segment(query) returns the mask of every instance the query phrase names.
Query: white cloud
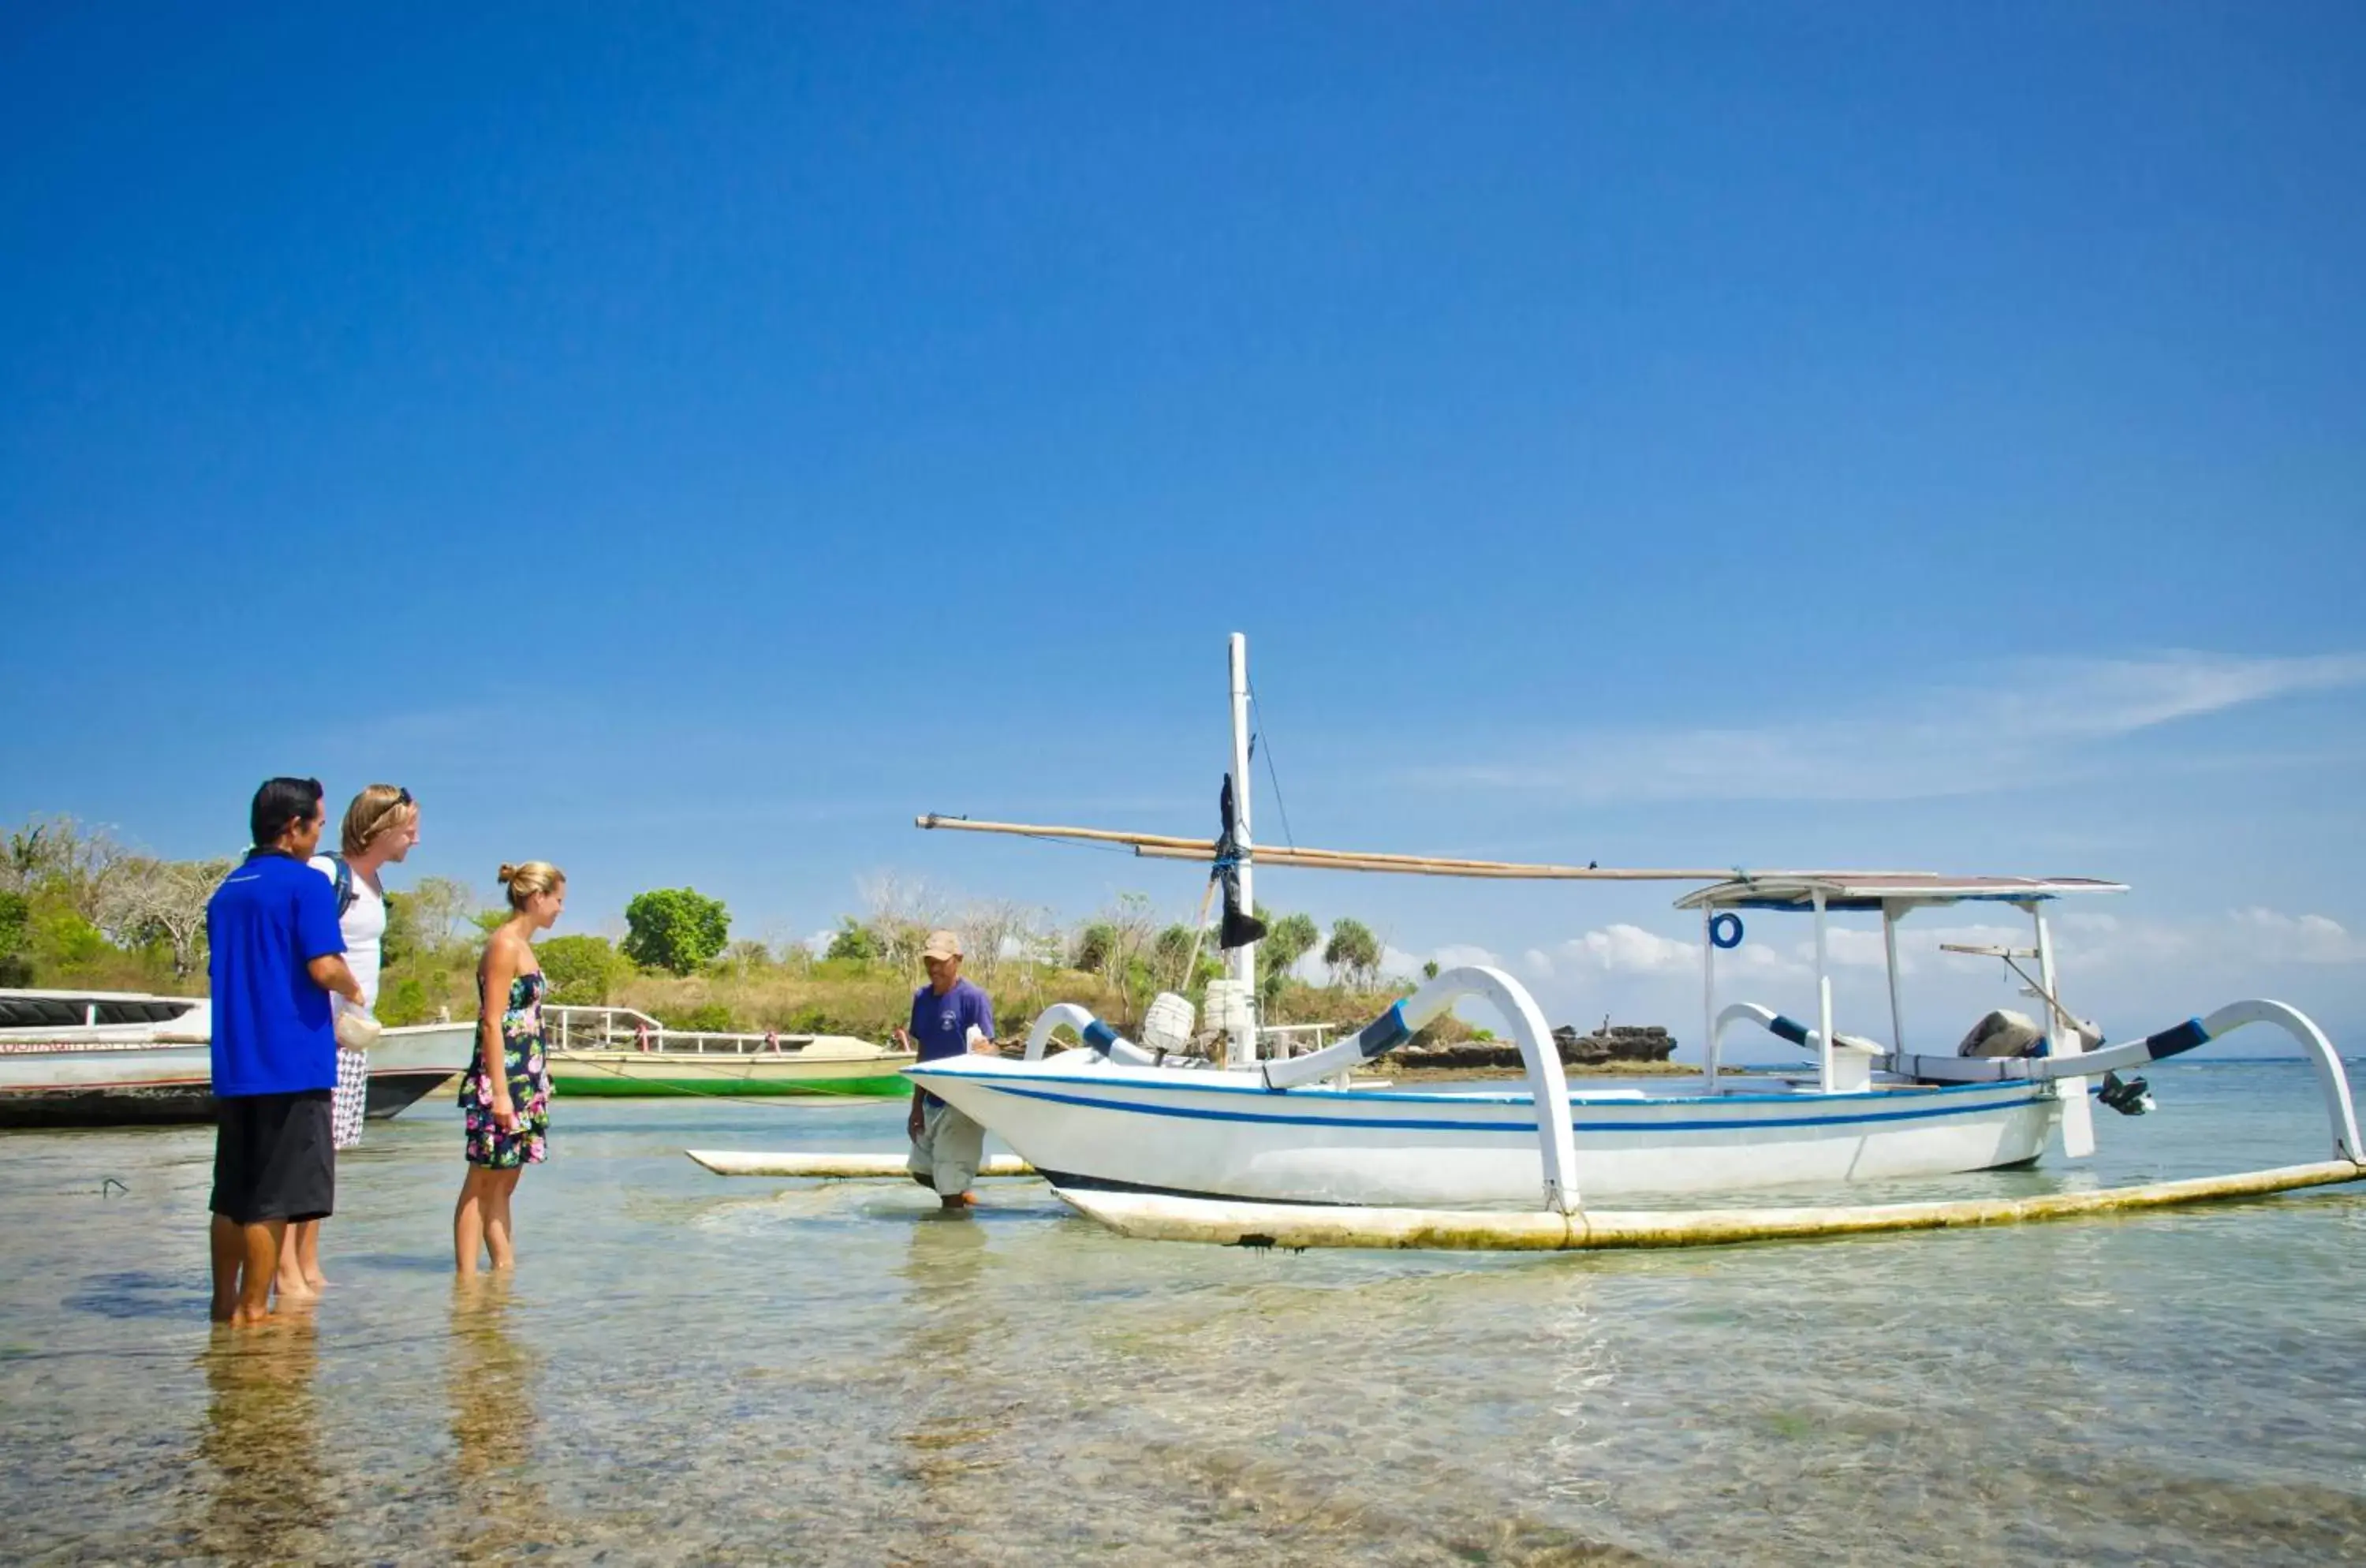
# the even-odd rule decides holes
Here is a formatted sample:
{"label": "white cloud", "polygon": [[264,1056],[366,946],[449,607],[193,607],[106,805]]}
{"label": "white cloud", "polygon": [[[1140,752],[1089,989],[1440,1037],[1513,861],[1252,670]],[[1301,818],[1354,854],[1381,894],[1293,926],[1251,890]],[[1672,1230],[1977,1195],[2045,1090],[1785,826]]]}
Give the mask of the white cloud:
{"label": "white cloud", "polygon": [[2308,964],[2349,964],[2366,963],[2366,944],[2330,918],[2314,914],[2290,916],[2259,907],[2236,910],[2229,918],[2238,931],[2252,941],[2260,955]]}
{"label": "white cloud", "polygon": [[1559,946],[1559,957],[1574,968],[1609,974],[1658,974],[1696,970],[1701,960],[1698,942],[1662,936],[1631,924],[1619,923],[1589,931]]}
{"label": "white cloud", "polygon": [[[2156,919],[2067,908],[2055,917],[2060,995],[2075,1013],[2100,1021],[2112,1038],[2126,1038],[2247,996],[2279,996],[2312,1013],[2337,1035],[2366,1008],[2366,940],[2328,916],[2252,908],[2191,919]],[[1590,1023],[1607,1011],[1621,1021],[1665,1023],[1679,1035],[1681,1059],[1697,1061],[1700,1006],[1698,935],[1673,936],[1632,924],[1613,924],[1527,950],[1511,966],[1533,989],[1550,1018]],[[1992,1008],[2035,1009],[2021,980],[1994,957],[1942,953],[1942,943],[2028,949],[2034,932],[2024,919],[1944,924],[1926,915],[1898,925],[1904,1012],[1910,1043],[1921,1050],[1949,1050],[1972,1021]],[[1811,940],[1799,935],[1807,921],[1752,916],[1743,946],[1717,953],[1718,1001],[1752,1000],[1803,1018],[1815,1007]],[[1841,1028],[1883,1040],[1890,1035],[1889,1004],[1880,968],[1880,931],[1835,924],[1831,933],[1835,1005]],[[1780,1056],[1786,1048],[1740,1032],[1728,1043],[1744,1057]],[[2253,1030],[2234,1043],[2238,1053],[2288,1049],[2280,1037]],[[2023,957],[2019,968],[2034,979],[2038,965]]]}
{"label": "white cloud", "polygon": [[2025,661],[1996,669],[1968,685],[1932,690],[1916,699],[1850,718],[1805,718],[1768,728],[1592,733],[1553,740],[1504,761],[1416,771],[1411,777],[1432,784],[1546,790],[1583,802],[1726,799],[1857,800],[1923,798],[1983,793],[2021,786],[2042,761],[2056,778],[2079,765],[2079,751],[2153,728],[2291,694],[2366,686],[2366,652],[2265,660],[2177,651],[2142,659]]}

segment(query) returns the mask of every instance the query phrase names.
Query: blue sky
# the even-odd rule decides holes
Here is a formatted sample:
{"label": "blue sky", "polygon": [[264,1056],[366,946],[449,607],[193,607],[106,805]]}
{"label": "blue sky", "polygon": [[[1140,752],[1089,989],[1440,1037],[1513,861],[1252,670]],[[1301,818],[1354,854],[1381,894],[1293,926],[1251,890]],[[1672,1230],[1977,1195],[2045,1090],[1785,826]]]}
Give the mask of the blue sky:
{"label": "blue sky", "polygon": [[[428,806],[415,871],[490,883],[501,859],[554,858],[593,930],[642,887],[689,883],[727,898],[743,934],[790,938],[828,924],[879,874],[1082,914],[1126,888],[1188,914],[1190,868],[912,832],[919,809],[1203,831],[1223,755],[1222,635],[1245,630],[1293,836],[1318,844],[1638,863],[1831,863],[2104,874],[2136,885],[2067,961],[2115,1034],[2261,988],[2366,1030],[2360,778],[2366,697],[2366,16],[2351,6],[914,6],[17,7],[0,22],[0,522],[8,568],[0,818],[70,810],[171,855],[234,849],[254,782],[276,771],[409,784]],[[1371,919],[1406,956],[1483,951],[1528,972],[1557,1016],[1691,1017],[1668,895],[1271,873],[1270,903]],[[1942,1022],[2002,988],[1933,970]],[[1789,937],[1760,934],[1780,992]]]}

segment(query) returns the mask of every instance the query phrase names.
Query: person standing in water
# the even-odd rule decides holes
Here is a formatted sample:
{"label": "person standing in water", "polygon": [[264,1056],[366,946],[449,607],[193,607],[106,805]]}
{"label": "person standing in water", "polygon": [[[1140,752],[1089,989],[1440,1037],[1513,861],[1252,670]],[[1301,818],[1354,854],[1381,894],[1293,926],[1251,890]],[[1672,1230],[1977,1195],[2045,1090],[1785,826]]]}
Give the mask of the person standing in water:
{"label": "person standing in water", "polygon": [[[926,1061],[977,1051],[992,1053],[995,1028],[991,1002],[983,989],[960,976],[963,953],[957,933],[941,929],[929,935],[921,953],[930,982],[914,992],[909,1029],[896,1031],[896,1043]],[[907,1127],[913,1145],[907,1167],[915,1180],[936,1190],[945,1209],[968,1207],[975,1201],[969,1190],[981,1162],[984,1127],[929,1091],[916,1088]]]}
{"label": "person standing in water", "polygon": [[317,780],[279,777],[265,782],[250,805],[253,849],[209,898],[206,912],[211,1001],[211,1087],[217,1101],[218,1131],[209,1201],[213,1320],[239,1327],[267,1318],[287,1225],[324,1218],[333,1211],[332,1096],[337,1072],[329,995],[358,1004],[360,991],[347,967],[331,886],[307,866],[325,826]]}
{"label": "person standing in water", "polygon": [[[368,1071],[367,1051],[347,1042],[355,1030],[346,1021],[350,1014],[373,1021],[378,989],[387,909],[379,872],[384,865],[402,862],[418,839],[419,808],[407,788],[372,784],[352,800],[341,824],[341,855],[315,855],[309,863],[329,879],[336,900],[346,964],[361,993],[358,1005],[332,996],[332,1023],[337,1034],[337,1077],[332,1105],[332,1146],[339,1151],[358,1143],[366,1108]],[[290,1224],[282,1249],[277,1289],[283,1297],[299,1298],[316,1293],[328,1283],[319,1262],[320,1221],[302,1221]]]}
{"label": "person standing in water", "polygon": [[511,1199],[524,1167],[546,1158],[550,1088],[542,1034],[541,1006],[546,985],[532,946],[532,936],[553,926],[564,908],[564,874],[548,863],[537,861],[499,868],[513,913],[491,935],[479,968],[479,1049],[460,1089],[468,1169],[454,1215],[456,1267],[461,1276],[477,1273],[480,1250],[499,1270],[514,1265]]}

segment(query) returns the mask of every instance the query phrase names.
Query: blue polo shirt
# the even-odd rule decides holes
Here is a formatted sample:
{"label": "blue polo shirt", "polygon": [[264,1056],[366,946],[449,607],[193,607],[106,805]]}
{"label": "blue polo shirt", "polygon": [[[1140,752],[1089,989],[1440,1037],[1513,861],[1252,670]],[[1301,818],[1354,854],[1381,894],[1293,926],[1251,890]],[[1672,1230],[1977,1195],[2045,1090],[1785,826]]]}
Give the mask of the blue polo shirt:
{"label": "blue polo shirt", "polygon": [[307,863],[272,851],[257,850],[226,879],[208,902],[207,914],[211,995],[211,1077],[216,1096],[237,1097],[334,1089],[337,1074],[330,998],[306,971],[310,960],[344,952],[332,884]]}

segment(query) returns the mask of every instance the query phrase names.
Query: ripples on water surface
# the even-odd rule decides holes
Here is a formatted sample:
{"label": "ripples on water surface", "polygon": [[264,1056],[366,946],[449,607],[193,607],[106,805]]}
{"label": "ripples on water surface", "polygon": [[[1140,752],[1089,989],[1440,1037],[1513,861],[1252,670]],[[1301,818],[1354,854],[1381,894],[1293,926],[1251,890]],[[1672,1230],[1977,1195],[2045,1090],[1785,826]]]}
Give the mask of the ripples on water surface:
{"label": "ripples on water surface", "polygon": [[[2233,1206],[2020,1228],[1679,1252],[1553,1256],[1274,1253],[1122,1241],[1067,1214],[1040,1184],[991,1182],[975,1216],[939,1217],[918,1188],[719,1179],[689,1164],[682,1147],[897,1148],[901,1106],[573,1102],[559,1107],[553,1163],[526,1174],[518,1202],[523,1266],[514,1280],[456,1291],[445,1249],[460,1166],[456,1113],[440,1100],[383,1124],[344,1162],[324,1261],[336,1285],[310,1323],[218,1337],[203,1320],[208,1129],[1,1135],[0,1558],[41,1561],[155,1558],[413,1561],[1176,1562],[2318,1562],[2366,1559],[2366,1373],[2360,1362],[2366,1196],[2349,1189]],[[2322,1103],[2303,1064],[2204,1064],[2154,1072],[2161,1111],[2139,1122],[2100,1115],[2105,1154],[2089,1168],[1851,1190],[1868,1200],[2124,1182],[2324,1157]]]}

